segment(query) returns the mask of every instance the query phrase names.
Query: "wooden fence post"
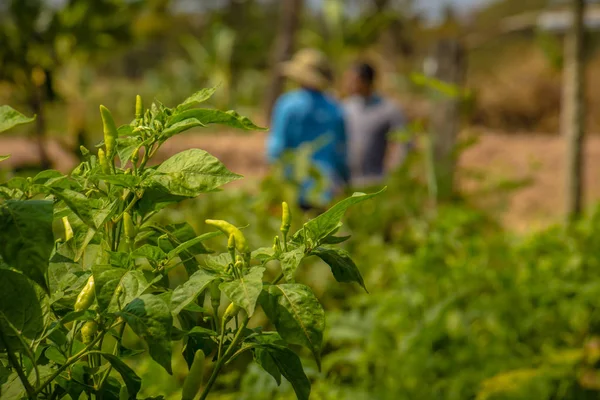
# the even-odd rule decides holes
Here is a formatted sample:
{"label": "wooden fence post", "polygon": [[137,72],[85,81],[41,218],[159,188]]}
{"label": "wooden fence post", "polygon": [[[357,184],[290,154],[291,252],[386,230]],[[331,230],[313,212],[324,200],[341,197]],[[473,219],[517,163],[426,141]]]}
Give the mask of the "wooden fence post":
{"label": "wooden fence post", "polygon": [[565,203],[567,220],[572,221],[580,216],[583,208],[583,174],[584,170],[583,147],[586,120],[585,116],[584,83],[585,78],[584,63],[584,37],[585,29],[584,24],[585,0],[571,0],[571,22],[564,43],[564,63],[561,114],[561,132],[566,141],[566,199]]}
{"label": "wooden fence post", "polygon": [[280,0],[280,18],[278,30],[278,36],[276,40],[274,53],[272,78],[268,89],[266,103],[267,117],[270,118],[274,104],[284,88],[284,79],[280,74],[278,70],[280,62],[289,60],[293,56],[296,32],[299,27],[303,6],[303,0]]}
{"label": "wooden fence post", "polygon": [[[456,155],[455,151],[457,138],[461,124],[461,113],[462,93],[456,96],[436,95],[433,101],[430,119],[431,129],[431,147],[436,189],[436,200],[446,200],[452,197],[454,190],[454,180],[456,161]],[[434,60],[433,77],[440,81],[462,88],[464,81],[466,69],[465,49],[458,40],[445,39],[437,43],[434,50]]]}

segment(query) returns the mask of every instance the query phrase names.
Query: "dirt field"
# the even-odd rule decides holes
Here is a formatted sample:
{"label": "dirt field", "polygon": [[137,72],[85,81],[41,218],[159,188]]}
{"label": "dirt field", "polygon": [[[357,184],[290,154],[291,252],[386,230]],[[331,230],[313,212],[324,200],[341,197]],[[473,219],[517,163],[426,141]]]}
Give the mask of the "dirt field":
{"label": "dirt field", "polygon": [[[504,219],[507,225],[519,231],[538,228],[560,219],[563,206],[563,196],[564,178],[563,174],[564,148],[562,140],[557,136],[522,134],[503,135],[499,133],[487,132],[480,136],[479,142],[467,150],[461,158],[462,174],[461,183],[475,198],[479,197],[493,208],[504,211]],[[264,162],[264,134],[242,135],[223,133],[216,135],[187,135],[172,138],[159,152],[159,157],[163,158],[190,147],[203,148],[220,159],[233,171],[249,177],[259,177],[265,173],[267,167]],[[592,206],[600,197],[600,184],[595,172],[600,170],[600,137],[595,136],[588,139],[586,147],[586,166],[587,204]],[[0,154],[12,154],[11,159],[3,162],[6,167],[35,162],[35,146],[25,139],[6,137],[0,138]],[[485,189],[497,187],[503,182],[530,178],[531,183],[515,191],[507,191],[504,203],[495,195],[486,200]],[[55,164],[55,168],[66,172],[77,162],[72,155],[65,153],[57,143],[51,142],[48,147],[50,155]]]}

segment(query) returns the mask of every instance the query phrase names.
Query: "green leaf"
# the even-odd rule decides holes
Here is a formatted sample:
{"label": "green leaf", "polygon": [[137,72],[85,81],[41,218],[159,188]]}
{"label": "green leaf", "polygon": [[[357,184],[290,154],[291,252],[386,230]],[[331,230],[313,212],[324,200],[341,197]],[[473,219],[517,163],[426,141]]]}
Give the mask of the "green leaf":
{"label": "green leaf", "polygon": [[[0,269],[0,328],[5,338],[11,346],[20,347],[20,342],[16,335],[19,334],[28,339],[34,339],[43,329],[44,325],[42,309],[40,304],[39,299],[33,286],[26,276],[15,271],[4,269]],[[0,349],[5,348],[0,340]]]}
{"label": "green leaf", "polygon": [[139,391],[140,391],[142,382],[140,377],[126,364],[121,359],[117,357],[112,354],[103,352],[97,352],[104,357],[121,376],[127,388],[128,393],[130,398],[136,398]]}
{"label": "green leaf", "polygon": [[174,249],[169,252],[167,256],[170,260],[171,259],[179,255],[180,253],[185,252],[188,258],[195,255],[202,254],[208,254],[212,252],[202,245],[203,241],[216,237],[222,234],[219,230],[216,232],[210,232],[199,236],[193,239],[187,241],[181,244]]}
{"label": "green leaf", "polygon": [[[196,233],[189,223],[185,222],[184,223],[172,224],[165,227],[169,232],[168,234],[163,234],[152,240],[165,252],[171,252],[178,246],[197,237]],[[189,277],[198,270],[198,265],[197,260],[193,257],[193,253],[202,254],[206,249],[201,243],[193,246],[189,249],[181,253],[181,258]]]}
{"label": "green leaf", "polygon": [[131,174],[127,174],[107,175],[101,174],[96,176],[97,178],[102,180],[108,183],[127,188],[134,188],[140,184],[142,180],[139,176],[129,175]]}
{"label": "green leaf", "polygon": [[[198,236],[192,226],[186,222],[181,223],[168,225],[164,228],[170,233],[166,234],[162,234],[156,244],[159,245],[163,251],[168,253],[181,244],[193,239]],[[163,232],[162,228],[159,232]]]}
{"label": "green leaf", "polygon": [[127,271],[121,278],[118,284],[122,287],[121,291],[118,295],[113,295],[112,299],[108,308],[108,312],[116,312],[126,306],[136,298],[141,296],[145,291],[151,287],[152,283],[147,280],[142,271],[136,270]]}
{"label": "green leaf", "polygon": [[0,362],[0,387],[5,383],[7,382],[11,374],[11,371],[9,370]]}
{"label": "green leaf", "polygon": [[15,110],[11,107],[7,105],[2,105],[4,106],[0,106],[0,132],[5,131],[19,125],[31,122],[35,120],[35,116],[33,117],[27,117]]}
{"label": "green leaf", "polygon": [[346,236],[340,236],[330,235],[326,237],[321,241],[321,244],[339,244],[344,242],[351,238],[351,236],[350,235]]}
{"label": "green leaf", "polygon": [[205,88],[195,93],[189,97],[182,103],[176,107],[176,111],[177,110],[185,109],[196,104],[204,102],[213,96],[217,88],[213,87],[211,88]]}
{"label": "green leaf", "polygon": [[133,129],[134,129],[131,125],[127,124],[128,125],[123,125],[119,126],[117,130],[118,132],[119,137],[128,136],[132,136],[133,134]]}
{"label": "green leaf", "polygon": [[254,358],[255,362],[274,378],[278,386],[281,384],[281,374],[277,365],[274,360],[272,355],[268,348],[263,348],[259,347],[254,350]]}
{"label": "green leaf", "polygon": [[270,260],[273,259],[274,253],[273,248],[271,247],[262,247],[252,251],[251,256],[252,259],[257,259],[262,261],[260,262],[265,262]]}
{"label": "green leaf", "polygon": [[142,142],[139,137],[121,137],[117,139],[117,152],[121,165],[121,166],[125,166],[130,159],[134,151]]}
{"label": "green leaf", "polygon": [[302,246],[287,252],[282,253],[280,257],[281,267],[287,282],[294,282],[295,273],[300,263],[305,255],[305,248],[302,244]]}
{"label": "green leaf", "polygon": [[310,382],[304,372],[302,364],[299,357],[291,350],[287,347],[270,345],[270,354],[282,375],[291,383],[298,400],[308,400],[310,396],[311,386]]}
{"label": "green leaf", "polygon": [[323,308],[309,287],[301,284],[280,284],[269,286],[261,296],[261,305],[269,319],[276,327],[278,332],[285,341],[291,344],[301,345],[311,350],[320,370],[320,355],[325,325],[325,317]]}
{"label": "green leaf", "polygon": [[173,321],[169,306],[160,297],[149,294],[145,294],[135,299],[130,303],[119,313],[136,334],[148,344],[150,356],[170,374],[172,374],[171,361],[172,352],[170,340]]}
{"label": "green leaf", "polygon": [[52,346],[48,348],[47,348],[44,354],[48,359],[60,365],[64,364],[66,362],[66,358],[64,354],[61,353],[57,347]]}
{"label": "green leaf", "polygon": [[232,110],[228,111],[224,111],[213,109],[190,109],[174,115],[168,120],[168,126],[172,126],[181,121],[193,118],[196,119],[205,125],[212,124],[218,124],[246,130],[266,130],[256,125],[248,118],[240,115],[236,112]]}
{"label": "green leaf", "polygon": [[231,257],[229,253],[222,253],[217,255],[209,255],[205,257],[205,264],[206,268],[216,271],[225,271],[228,266],[231,262]]}
{"label": "green leaf", "polygon": [[187,305],[195,300],[208,286],[216,277],[215,275],[203,270],[198,270],[189,277],[188,281],[179,286],[174,290],[171,298],[170,307],[172,314],[176,315],[184,309]]}
{"label": "green leaf", "polygon": [[178,122],[174,124],[168,128],[162,131],[161,135],[163,139],[169,138],[175,135],[198,126],[206,126],[195,118],[189,118],[182,121]]}
{"label": "green leaf", "polygon": [[241,176],[233,173],[226,169],[224,165],[216,158],[203,150],[197,149],[190,149],[179,153],[171,157],[164,162],[156,169],[156,173],[143,183],[151,189],[159,188],[174,196],[195,197],[202,193],[214,191],[219,187],[234,180],[240,179]]}
{"label": "green leaf", "polygon": [[273,335],[262,335],[257,337],[256,340],[260,345],[254,351],[254,359],[267,372],[274,377],[278,385],[281,381],[280,376],[282,375],[291,383],[298,400],[308,400],[310,395],[311,387],[310,382],[305,373],[299,357],[290,349],[280,343],[281,339],[279,335],[275,334]]}
{"label": "green leaf", "polygon": [[193,327],[190,331],[184,333],[185,336],[189,336],[192,335],[205,337],[218,336],[218,333],[215,331],[210,329],[204,328],[200,326],[195,326],[197,327]]}
{"label": "green leaf", "polygon": [[223,282],[219,287],[222,291],[232,302],[245,310],[249,318],[253,315],[258,298],[262,290],[262,279],[265,268],[263,267],[254,267],[245,275],[238,280],[234,280],[229,282]]}
{"label": "green leaf", "polygon": [[0,255],[7,264],[20,271],[48,292],[48,288],[46,274],[48,269],[49,259],[54,246],[54,240],[52,228],[53,210],[53,205],[51,201],[39,200],[31,200],[23,201],[9,200],[0,205]]}
{"label": "green leaf", "polygon": [[107,265],[98,265],[91,268],[94,277],[96,298],[99,311],[108,311],[110,305],[116,290],[116,289],[127,270]]}
{"label": "green leaf", "polygon": [[349,207],[353,205],[369,199],[378,195],[386,190],[386,188],[384,188],[378,192],[370,194],[360,193],[355,193],[351,196],[339,202],[324,213],[304,224],[303,228],[294,235],[295,239],[304,234],[314,241],[314,245],[320,244],[322,240],[328,236],[337,229],[341,219]]}
{"label": "green leaf", "polygon": [[69,189],[58,189],[52,188],[51,191],[55,196],[61,200],[85,223],[91,228],[98,229],[103,226],[107,219],[111,217],[114,213],[117,200],[110,202],[106,198],[98,199],[90,199],[83,194]]}
{"label": "green leaf", "polygon": [[330,266],[335,279],[339,282],[345,282],[347,283],[356,282],[368,293],[362,276],[358,268],[350,256],[349,253],[344,250],[335,248],[329,248],[319,247],[310,253],[317,256]]}
{"label": "green leaf", "polygon": [[162,260],[166,259],[167,255],[160,247],[146,244],[134,250],[131,254],[132,257],[139,258],[146,258],[150,263],[154,262],[155,263]]}
{"label": "green leaf", "polygon": [[73,184],[67,178],[67,176],[55,170],[44,170],[36,175],[33,179],[34,184],[56,187],[60,187],[67,188]]}
{"label": "green leaf", "polygon": [[5,160],[11,157],[9,156],[11,155],[0,155],[0,162]]}

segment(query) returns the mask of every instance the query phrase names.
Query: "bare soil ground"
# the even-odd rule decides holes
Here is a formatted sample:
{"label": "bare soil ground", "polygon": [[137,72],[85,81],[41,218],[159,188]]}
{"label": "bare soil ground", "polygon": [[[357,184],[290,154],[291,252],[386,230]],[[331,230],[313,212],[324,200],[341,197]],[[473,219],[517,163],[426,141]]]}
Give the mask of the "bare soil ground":
{"label": "bare soil ground", "polygon": [[[504,203],[498,201],[498,191],[488,203],[494,207],[503,206],[505,223],[513,229],[520,231],[539,228],[559,220],[562,212],[564,201],[564,142],[559,136],[523,134],[507,134],[488,132],[480,136],[479,142],[467,150],[462,156],[460,162],[463,171],[461,183],[470,193],[484,193],[486,188],[498,187],[501,181],[530,179],[530,183],[524,187],[514,191],[507,191]],[[264,134],[242,135],[224,132],[210,135],[190,134],[172,138],[159,152],[158,157],[163,159],[177,152],[190,148],[202,148],[219,158],[231,170],[249,177],[261,177],[267,170],[264,160]],[[587,205],[591,205],[600,198],[600,181],[597,176],[600,171],[600,137],[593,136],[587,139],[585,155],[586,168],[585,176]],[[0,154],[11,154],[11,158],[3,162],[0,168],[36,163],[36,148],[33,142],[25,139],[3,136],[0,140]],[[51,141],[47,147],[56,169],[66,172],[76,163],[75,157],[62,149],[58,143]],[[476,171],[478,178],[474,179],[466,177],[469,171]],[[486,201],[482,194],[482,201]]]}

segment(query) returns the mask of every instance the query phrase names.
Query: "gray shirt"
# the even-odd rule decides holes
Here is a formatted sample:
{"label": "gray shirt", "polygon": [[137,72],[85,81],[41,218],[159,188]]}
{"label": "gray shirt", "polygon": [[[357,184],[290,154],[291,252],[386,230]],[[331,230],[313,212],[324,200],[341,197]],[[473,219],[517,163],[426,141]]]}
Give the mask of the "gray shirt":
{"label": "gray shirt", "polygon": [[402,128],[405,123],[403,113],[395,104],[375,95],[368,98],[354,96],[348,99],[344,103],[346,129],[348,140],[348,162],[350,169],[352,185],[372,183],[383,178],[385,169],[385,158],[388,147],[388,135]]}

